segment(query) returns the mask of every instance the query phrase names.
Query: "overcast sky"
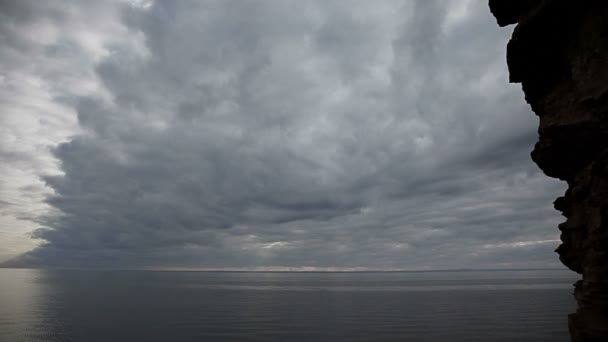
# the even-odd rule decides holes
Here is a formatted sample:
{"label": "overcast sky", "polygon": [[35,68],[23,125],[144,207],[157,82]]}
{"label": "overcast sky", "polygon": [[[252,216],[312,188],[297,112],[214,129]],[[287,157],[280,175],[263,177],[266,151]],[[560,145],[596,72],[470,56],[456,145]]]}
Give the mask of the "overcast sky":
{"label": "overcast sky", "polygon": [[552,209],[552,200],[563,193],[566,185],[543,176],[528,156],[536,139],[537,119],[525,103],[519,85],[508,84],[504,49],[513,28],[498,28],[484,1],[366,1],[230,1],[48,1],[0,0],[0,260],[17,267],[204,268],[278,267],[408,269],[561,267],[557,257],[559,213]]}

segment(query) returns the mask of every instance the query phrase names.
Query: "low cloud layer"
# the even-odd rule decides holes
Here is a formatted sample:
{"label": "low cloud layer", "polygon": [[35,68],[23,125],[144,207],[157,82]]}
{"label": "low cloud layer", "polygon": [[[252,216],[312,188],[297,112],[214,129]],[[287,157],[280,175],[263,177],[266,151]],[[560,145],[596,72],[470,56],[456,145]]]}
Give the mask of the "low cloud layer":
{"label": "low cloud layer", "polygon": [[[559,263],[552,251],[557,245],[559,215],[551,209],[551,201],[563,191],[562,185],[543,176],[528,157],[536,138],[536,119],[525,104],[519,86],[508,85],[504,47],[511,32],[497,28],[483,1],[324,1],[162,1],[92,4],[64,2],[51,6],[25,1],[0,3],[7,20],[0,27],[5,52],[1,53],[3,108],[23,108],[3,111],[4,129],[13,131],[14,140],[2,143],[1,171],[35,187],[2,185],[3,215],[3,234],[25,230],[42,245],[7,261],[16,266],[137,268],[146,267],[183,267],[206,268],[281,266],[398,268],[402,269],[516,267],[555,267]],[[23,104],[36,102],[26,76],[40,80],[44,102],[32,109]],[[0,245],[9,242],[0,234]],[[32,121],[16,123],[26,116]]]}

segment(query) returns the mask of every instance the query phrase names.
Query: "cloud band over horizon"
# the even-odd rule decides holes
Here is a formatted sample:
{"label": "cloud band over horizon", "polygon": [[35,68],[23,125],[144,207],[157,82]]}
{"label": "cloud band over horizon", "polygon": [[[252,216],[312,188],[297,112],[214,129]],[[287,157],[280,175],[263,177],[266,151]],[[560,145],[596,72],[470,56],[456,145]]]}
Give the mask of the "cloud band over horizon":
{"label": "cloud band over horizon", "polygon": [[497,28],[483,1],[257,1],[151,1],[67,2],[0,1],[0,36],[2,40],[0,87],[2,114],[0,259],[19,267],[186,268],[311,267],[407,269],[562,267],[552,251],[558,244],[560,214],[552,210],[552,200],[563,192],[564,185],[543,175],[528,157],[536,138],[536,119],[524,101],[519,86],[509,85],[504,55],[510,30]]}

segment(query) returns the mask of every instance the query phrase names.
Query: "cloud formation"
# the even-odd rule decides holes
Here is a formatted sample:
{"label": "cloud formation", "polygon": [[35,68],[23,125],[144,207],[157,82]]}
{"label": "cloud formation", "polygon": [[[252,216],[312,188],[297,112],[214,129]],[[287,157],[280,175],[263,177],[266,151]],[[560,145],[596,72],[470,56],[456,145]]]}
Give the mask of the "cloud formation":
{"label": "cloud formation", "polygon": [[[551,251],[556,247],[558,215],[551,210],[551,202],[564,187],[542,176],[530,160],[529,151],[536,139],[535,122],[517,87],[507,85],[504,48],[510,32],[497,29],[484,3],[469,1],[387,1],[379,3],[360,1],[182,1],[151,1],[97,5],[62,3],[51,7],[3,3],[12,22],[2,27],[2,36],[17,56],[33,55],[41,65],[56,62],[56,66],[26,71],[45,81],[51,95],[42,106],[57,110],[46,115],[56,120],[56,128],[70,133],[48,139],[52,154],[22,152],[15,143],[3,146],[2,165],[12,158],[31,166],[42,157],[58,162],[58,173],[33,167],[44,183],[37,202],[50,210],[17,220],[39,224],[30,234],[44,243],[8,262],[12,265],[62,267],[245,267],[282,266],[399,268],[408,269],[477,267],[551,267],[559,264]],[[9,70],[20,70],[22,61],[1,55]],[[21,106],[32,93],[20,93],[12,100]],[[34,204],[8,205],[14,218],[18,209]],[[77,23],[97,18],[84,32]],[[26,35],[36,28],[50,39]],[[24,79],[2,75],[22,87]],[[11,202],[17,195],[3,192],[4,201]],[[16,112],[5,115],[9,122],[20,114]]]}

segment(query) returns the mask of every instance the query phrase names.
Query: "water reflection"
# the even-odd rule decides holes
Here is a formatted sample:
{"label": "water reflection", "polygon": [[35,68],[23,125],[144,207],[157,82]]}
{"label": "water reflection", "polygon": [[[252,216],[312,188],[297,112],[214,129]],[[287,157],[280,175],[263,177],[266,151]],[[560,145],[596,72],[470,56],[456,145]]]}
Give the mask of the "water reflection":
{"label": "water reflection", "polygon": [[2,270],[0,281],[0,326],[0,341],[62,341],[63,321],[56,313],[56,307],[61,304],[56,302],[53,287],[49,286],[49,272],[42,270]]}

